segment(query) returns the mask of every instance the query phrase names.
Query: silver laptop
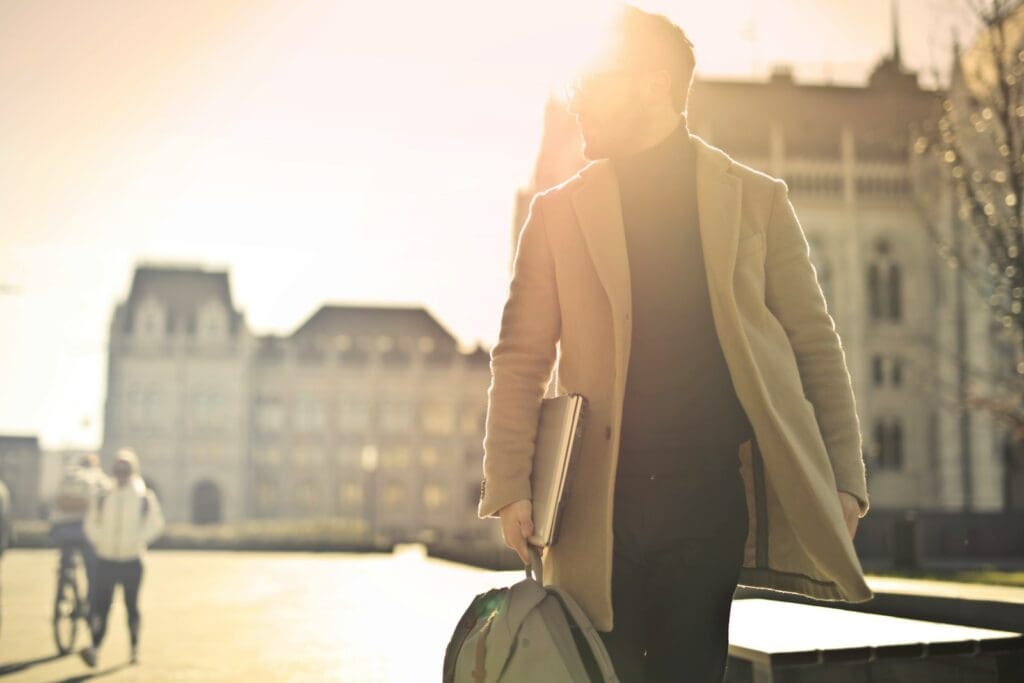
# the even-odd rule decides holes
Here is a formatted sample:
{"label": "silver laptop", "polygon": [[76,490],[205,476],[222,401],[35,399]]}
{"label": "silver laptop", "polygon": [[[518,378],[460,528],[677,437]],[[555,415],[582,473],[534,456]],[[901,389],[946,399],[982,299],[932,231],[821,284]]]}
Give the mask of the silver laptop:
{"label": "silver laptop", "polygon": [[542,399],[531,477],[534,533],[528,540],[530,544],[540,547],[552,546],[557,540],[562,507],[568,497],[582,442],[587,398],[577,393]]}

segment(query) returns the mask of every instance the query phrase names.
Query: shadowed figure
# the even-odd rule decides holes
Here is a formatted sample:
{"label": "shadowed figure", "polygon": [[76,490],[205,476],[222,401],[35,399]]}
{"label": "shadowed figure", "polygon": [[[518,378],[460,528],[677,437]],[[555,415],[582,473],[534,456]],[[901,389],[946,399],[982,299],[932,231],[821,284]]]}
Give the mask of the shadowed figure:
{"label": "shadowed figure", "polygon": [[574,595],[599,630],[622,681],[721,681],[725,676],[732,597],[738,584],[795,592],[819,599],[859,602],[872,597],[852,544],[858,520],[869,509],[859,426],[845,355],[810,260],[809,247],[783,181],[741,164],[690,131],[685,114],[695,67],[694,48],[682,29],[666,18],[625,5],[615,17],[601,53],[574,79],[566,95],[590,163],[572,179],[535,196],[518,241],[509,292],[492,360],[479,517],[500,517],[505,542],[527,563],[526,539],[533,530],[530,469],[538,410],[557,358],[557,393],[579,392],[588,398],[591,407],[573,491],[563,508],[560,539],[543,554],[545,579]]}

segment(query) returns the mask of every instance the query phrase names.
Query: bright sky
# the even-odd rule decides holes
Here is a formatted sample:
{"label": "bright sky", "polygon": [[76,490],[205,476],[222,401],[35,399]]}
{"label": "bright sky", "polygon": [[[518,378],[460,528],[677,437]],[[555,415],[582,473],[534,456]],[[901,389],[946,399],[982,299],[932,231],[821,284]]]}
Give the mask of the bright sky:
{"label": "bright sky", "polygon": [[[235,297],[256,333],[290,331],[325,301],[422,303],[466,344],[495,341],[507,285],[514,194],[531,173],[546,93],[580,46],[596,1],[491,3],[472,0],[365,2],[314,0],[205,0],[201,4],[145,0],[4,0],[0,5],[0,322],[0,433],[39,433],[47,447],[99,444],[105,382],[107,329],[115,304],[126,296],[134,266],[139,260],[188,262],[230,268]],[[889,0],[697,0],[636,3],[674,18],[694,40],[702,75],[761,76],[776,62],[793,64],[799,79],[859,82],[891,45]],[[963,0],[902,0],[901,9],[904,63],[921,70],[947,67],[950,38]]]}

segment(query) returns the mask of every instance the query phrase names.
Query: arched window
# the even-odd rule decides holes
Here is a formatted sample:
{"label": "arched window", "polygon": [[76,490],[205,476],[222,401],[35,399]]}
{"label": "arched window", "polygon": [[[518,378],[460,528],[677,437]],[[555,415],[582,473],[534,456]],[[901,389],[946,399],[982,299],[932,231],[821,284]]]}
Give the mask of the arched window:
{"label": "arched window", "polygon": [[901,303],[902,299],[901,288],[901,273],[900,266],[896,263],[889,263],[888,294],[889,318],[896,321],[901,320]]}
{"label": "arched window", "polygon": [[903,466],[903,443],[902,424],[899,419],[894,419],[889,427],[890,443],[889,447],[891,464],[891,468],[897,470],[901,470]]}
{"label": "arched window", "polygon": [[867,282],[870,317],[874,320],[884,320],[899,321],[902,317],[902,286],[901,269],[892,254],[891,245],[887,239],[881,237],[875,243],[867,273]]}
{"label": "arched window", "polygon": [[156,341],[163,338],[166,330],[166,315],[163,306],[157,301],[153,299],[146,299],[137,307],[134,324],[133,331],[137,338],[148,341]]}
{"label": "arched window", "polygon": [[875,263],[871,263],[868,268],[868,287],[869,303],[871,318],[876,320],[881,318],[883,314],[882,309],[879,270]]}
{"label": "arched window", "polygon": [[227,314],[222,304],[217,301],[209,301],[199,308],[197,315],[197,337],[204,342],[219,342],[226,338],[228,331],[228,325]]}
{"label": "arched window", "polygon": [[901,470],[903,466],[903,437],[902,422],[898,417],[888,420],[880,419],[875,421],[873,433],[873,449],[879,470]]}

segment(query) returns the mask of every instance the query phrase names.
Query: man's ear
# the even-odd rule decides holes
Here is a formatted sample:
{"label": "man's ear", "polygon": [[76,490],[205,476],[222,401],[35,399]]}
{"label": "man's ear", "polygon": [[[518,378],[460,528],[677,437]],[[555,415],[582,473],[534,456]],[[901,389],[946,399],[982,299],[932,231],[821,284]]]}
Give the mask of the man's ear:
{"label": "man's ear", "polygon": [[666,69],[652,70],[648,77],[647,90],[648,97],[654,101],[671,101],[672,78],[670,72]]}

